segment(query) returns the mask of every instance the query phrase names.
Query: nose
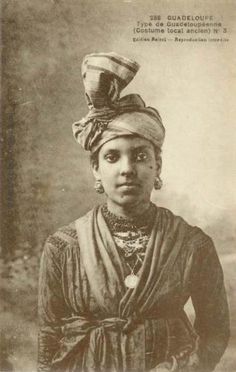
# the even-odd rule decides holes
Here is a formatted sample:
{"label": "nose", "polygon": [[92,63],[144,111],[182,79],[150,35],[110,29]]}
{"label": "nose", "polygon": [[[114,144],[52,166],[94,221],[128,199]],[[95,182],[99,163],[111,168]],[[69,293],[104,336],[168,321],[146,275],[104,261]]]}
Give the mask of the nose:
{"label": "nose", "polygon": [[136,168],[134,162],[128,156],[121,159],[120,166],[120,174],[124,176],[132,176],[136,175]]}

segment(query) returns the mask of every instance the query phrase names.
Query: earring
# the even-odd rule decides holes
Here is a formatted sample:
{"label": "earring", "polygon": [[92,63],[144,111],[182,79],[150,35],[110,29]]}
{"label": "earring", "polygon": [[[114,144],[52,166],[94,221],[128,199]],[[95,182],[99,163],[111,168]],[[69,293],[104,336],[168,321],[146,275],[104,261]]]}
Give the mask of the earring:
{"label": "earring", "polygon": [[101,194],[104,193],[104,190],[101,180],[96,180],[95,182],[94,189],[95,189],[97,193]]}
{"label": "earring", "polygon": [[160,177],[158,176],[157,176],[154,181],[154,189],[156,190],[160,190],[163,184],[163,183]]}

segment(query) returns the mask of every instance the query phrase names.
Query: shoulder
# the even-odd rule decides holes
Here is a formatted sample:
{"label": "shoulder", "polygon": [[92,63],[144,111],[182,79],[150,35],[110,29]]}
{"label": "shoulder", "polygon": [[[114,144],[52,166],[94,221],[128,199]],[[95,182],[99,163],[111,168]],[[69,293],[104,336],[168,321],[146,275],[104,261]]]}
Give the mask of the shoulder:
{"label": "shoulder", "polygon": [[46,243],[50,244],[59,248],[61,248],[65,246],[65,245],[72,244],[76,240],[77,234],[76,235],[75,221],[74,221],[69,224],[61,227],[56,231],[52,234],[49,235],[46,241]]}
{"label": "shoulder", "polygon": [[45,242],[44,247],[44,253],[52,255],[56,257],[60,255],[65,252],[65,251],[74,247],[78,248],[78,241],[77,230],[76,225],[78,221],[85,222],[92,217],[97,208],[94,208],[86,213],[86,214],[82,216],[68,224],[61,227],[53,233],[49,235]]}
{"label": "shoulder", "polygon": [[166,208],[157,206],[158,218],[159,218],[163,221],[164,225],[170,224],[172,227],[181,228],[187,228],[185,229],[189,232],[197,229],[202,231],[202,230],[195,226],[193,226],[187,222],[184,218],[178,215],[177,215],[170,210]]}
{"label": "shoulder", "polygon": [[77,244],[77,235],[75,225],[75,221],[74,221],[69,224],[61,227],[53,233],[49,235],[45,242],[43,251],[44,255],[45,256],[54,260],[58,260],[62,256],[64,252]]}
{"label": "shoulder", "polygon": [[194,225],[192,225],[188,222],[182,217],[174,213],[168,209],[161,207],[157,207],[159,215],[164,222],[163,223],[169,226],[169,228],[173,230],[174,233],[177,233],[182,236],[185,246],[188,247],[188,250],[201,251],[203,250],[205,254],[211,252],[215,250],[214,244],[210,236],[199,227]]}

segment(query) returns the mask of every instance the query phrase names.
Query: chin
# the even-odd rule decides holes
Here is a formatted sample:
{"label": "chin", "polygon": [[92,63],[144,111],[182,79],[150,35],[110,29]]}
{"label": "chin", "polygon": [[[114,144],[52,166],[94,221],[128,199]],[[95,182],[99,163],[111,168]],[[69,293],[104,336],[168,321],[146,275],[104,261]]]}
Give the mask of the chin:
{"label": "chin", "polygon": [[129,194],[125,194],[127,195],[122,195],[119,199],[118,201],[117,199],[117,204],[121,205],[122,206],[136,204],[140,201],[138,197],[136,196],[138,195],[131,194],[133,195]]}

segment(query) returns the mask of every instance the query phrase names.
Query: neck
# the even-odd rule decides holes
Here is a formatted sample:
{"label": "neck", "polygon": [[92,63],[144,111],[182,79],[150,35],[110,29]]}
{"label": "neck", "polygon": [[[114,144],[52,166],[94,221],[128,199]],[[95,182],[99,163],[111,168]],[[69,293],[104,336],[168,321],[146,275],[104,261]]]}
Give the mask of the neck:
{"label": "neck", "polygon": [[134,205],[135,204],[120,205],[115,203],[111,200],[107,198],[107,204],[108,210],[118,216],[126,218],[133,218],[143,214],[146,210],[147,211],[151,204],[150,200],[140,202]]}

